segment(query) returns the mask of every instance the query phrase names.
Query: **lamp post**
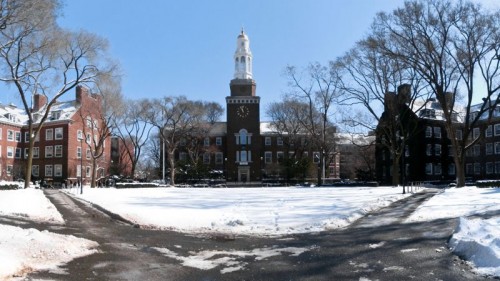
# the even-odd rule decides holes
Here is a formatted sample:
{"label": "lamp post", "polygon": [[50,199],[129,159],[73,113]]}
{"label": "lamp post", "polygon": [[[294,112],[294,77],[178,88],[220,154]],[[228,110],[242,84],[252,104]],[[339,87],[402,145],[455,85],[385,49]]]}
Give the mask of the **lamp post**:
{"label": "lamp post", "polygon": [[81,138],[80,141],[81,146],[80,155],[80,194],[83,194],[83,138]]}

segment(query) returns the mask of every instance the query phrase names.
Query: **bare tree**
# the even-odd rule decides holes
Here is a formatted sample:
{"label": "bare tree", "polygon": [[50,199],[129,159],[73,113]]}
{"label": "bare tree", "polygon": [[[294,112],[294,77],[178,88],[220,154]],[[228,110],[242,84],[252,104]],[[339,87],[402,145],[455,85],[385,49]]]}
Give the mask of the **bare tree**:
{"label": "bare tree", "polygon": [[[331,121],[334,107],[334,103],[340,96],[338,70],[334,64],[330,63],[328,67],[322,65],[318,63],[311,63],[303,73],[298,73],[296,68],[292,66],[286,66],[285,73],[289,80],[289,85],[293,91],[290,94],[305,102],[308,106],[307,112],[308,116],[308,123],[306,127],[315,142],[316,147],[319,151],[320,155],[319,160],[322,173],[318,173],[318,183],[322,185],[322,180],[325,176],[325,165],[330,162],[330,157],[334,157],[335,153],[335,147],[333,135],[328,133],[332,128]],[[316,122],[317,118],[316,114],[319,114],[320,122]]]}
{"label": "bare tree", "polygon": [[[485,117],[491,118],[493,111],[499,103],[498,70],[498,33],[499,27],[498,12],[490,13],[481,9],[480,5],[465,1],[414,0],[405,2],[404,6],[389,14],[381,13],[374,19],[372,39],[377,41],[381,52],[385,55],[403,61],[415,70],[432,91],[442,108],[445,121],[445,128],[454,148],[457,182],[457,186],[463,186],[465,182],[465,151],[479,139],[468,140],[473,131]],[[481,79],[487,83],[487,90],[481,93],[476,92]],[[484,98],[481,104],[473,106],[474,98],[478,94]],[[457,139],[457,129],[462,129],[463,140]],[[459,104],[463,107],[463,112],[456,112]],[[460,120],[456,117],[459,113],[463,113]]]}
{"label": "bare tree", "polygon": [[[61,96],[73,89],[79,84],[93,81],[105,68],[99,64],[107,45],[105,40],[87,32],[70,32],[60,29],[55,22],[59,5],[57,1],[47,0],[37,0],[35,1],[11,1],[20,9],[15,13],[11,24],[7,23],[4,29],[0,29],[0,60],[3,66],[0,73],[0,80],[14,86],[18,93],[28,118],[28,126],[30,138],[29,145],[29,152],[25,174],[25,187],[28,187],[31,179],[32,153],[35,138],[39,133],[48,117],[51,108]],[[35,114],[30,101],[34,94],[46,95],[48,103]]]}

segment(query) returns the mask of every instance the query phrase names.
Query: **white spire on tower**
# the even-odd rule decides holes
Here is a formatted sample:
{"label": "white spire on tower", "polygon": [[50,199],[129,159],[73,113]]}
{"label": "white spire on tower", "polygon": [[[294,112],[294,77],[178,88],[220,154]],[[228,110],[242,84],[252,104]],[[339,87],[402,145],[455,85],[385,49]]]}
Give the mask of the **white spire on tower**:
{"label": "white spire on tower", "polygon": [[234,55],[235,67],[235,71],[234,78],[239,79],[252,79],[252,54],[250,50],[248,37],[242,28],[241,32],[237,39],[237,48]]}

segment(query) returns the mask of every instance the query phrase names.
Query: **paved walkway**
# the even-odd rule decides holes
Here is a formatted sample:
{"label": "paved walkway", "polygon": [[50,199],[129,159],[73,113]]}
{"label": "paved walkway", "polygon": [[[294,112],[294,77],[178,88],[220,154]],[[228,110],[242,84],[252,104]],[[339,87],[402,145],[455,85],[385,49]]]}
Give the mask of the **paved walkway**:
{"label": "paved walkway", "polygon": [[[197,236],[165,231],[156,231],[138,228],[111,218],[107,215],[85,204],[73,199],[59,190],[47,190],[46,194],[67,221],[65,226],[32,223],[28,226],[89,239],[100,243],[99,253],[72,261],[57,271],[31,273],[25,280],[204,280],[412,280],[481,280],[486,279],[470,272],[469,268],[449,251],[446,243],[456,225],[456,220],[442,220],[423,223],[401,224],[403,220],[420,204],[435,194],[438,190],[428,189],[363,218],[348,228],[319,233],[295,235],[277,238],[236,237],[220,235]],[[14,220],[0,217],[0,224],[19,224]]]}

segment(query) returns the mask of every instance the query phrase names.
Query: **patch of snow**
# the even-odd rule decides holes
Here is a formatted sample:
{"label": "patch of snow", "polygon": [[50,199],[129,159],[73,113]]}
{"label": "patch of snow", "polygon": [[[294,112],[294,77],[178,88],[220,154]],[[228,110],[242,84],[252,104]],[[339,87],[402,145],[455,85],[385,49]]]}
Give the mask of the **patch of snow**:
{"label": "patch of snow", "polygon": [[450,240],[450,245],[454,253],[473,263],[478,273],[486,275],[500,276],[500,217],[486,219],[488,220],[460,218],[460,222],[455,232]]}
{"label": "patch of snow", "polygon": [[384,246],[386,242],[385,241],[381,241],[381,242],[374,244],[369,244],[369,246],[368,247],[372,249],[380,248],[380,247]]}
{"label": "patch of snow", "polygon": [[268,247],[266,248],[259,248],[248,251],[237,250],[231,251],[211,251],[189,252],[190,256],[182,256],[173,251],[166,248],[153,248],[168,257],[181,261],[183,266],[191,267],[203,270],[209,270],[218,267],[223,267],[220,271],[222,274],[244,269],[247,263],[243,261],[244,258],[253,257],[255,261],[264,260],[271,257],[287,253],[293,256],[297,256],[307,251],[314,249],[315,247],[300,248],[294,247],[279,248],[275,247]]}
{"label": "patch of snow", "polygon": [[72,236],[56,234],[46,231],[39,231],[35,229],[24,229],[12,226],[0,225],[0,280],[7,280],[12,277],[21,277],[30,272],[36,270],[44,270],[53,269],[76,258],[92,254],[96,252],[97,243],[92,241]]}
{"label": "patch of snow", "polygon": [[403,253],[405,253],[417,251],[419,250],[415,248],[408,248],[410,249],[404,249],[400,251]]}
{"label": "patch of snow", "polygon": [[0,215],[16,217],[20,217],[36,221],[47,221],[53,223],[64,223],[64,220],[53,204],[45,197],[42,190],[29,188],[28,189],[8,190],[4,190],[0,191]]}

